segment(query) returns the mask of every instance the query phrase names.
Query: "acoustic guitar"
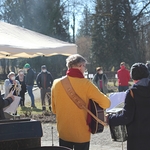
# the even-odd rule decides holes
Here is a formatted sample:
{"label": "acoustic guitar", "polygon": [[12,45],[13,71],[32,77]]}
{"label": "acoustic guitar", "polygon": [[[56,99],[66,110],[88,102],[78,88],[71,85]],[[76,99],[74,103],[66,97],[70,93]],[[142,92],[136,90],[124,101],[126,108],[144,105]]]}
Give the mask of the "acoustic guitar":
{"label": "acoustic guitar", "polygon": [[[104,121],[104,112],[103,108],[102,108],[94,101],[90,99],[89,102],[89,104],[88,109],[98,118],[103,121]],[[88,124],[90,129],[90,131],[92,134],[99,133],[103,132],[104,128],[105,127],[96,120],[89,114],[88,115],[88,120],[90,120]]]}

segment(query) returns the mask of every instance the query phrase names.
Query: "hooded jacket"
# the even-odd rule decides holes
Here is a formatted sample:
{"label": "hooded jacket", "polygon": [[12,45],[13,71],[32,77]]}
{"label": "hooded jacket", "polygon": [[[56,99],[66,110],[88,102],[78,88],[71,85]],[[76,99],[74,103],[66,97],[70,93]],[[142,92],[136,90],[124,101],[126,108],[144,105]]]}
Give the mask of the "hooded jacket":
{"label": "hooded jacket", "polygon": [[[127,143],[127,150],[149,150],[150,148],[150,79],[146,78],[144,78],[140,80],[135,84],[127,91],[127,95],[126,95],[124,108],[122,114],[114,116],[113,115],[109,116],[109,124],[113,126],[124,125],[126,125],[127,129],[128,136]],[[133,97],[131,96],[130,91],[131,89],[133,93]]]}

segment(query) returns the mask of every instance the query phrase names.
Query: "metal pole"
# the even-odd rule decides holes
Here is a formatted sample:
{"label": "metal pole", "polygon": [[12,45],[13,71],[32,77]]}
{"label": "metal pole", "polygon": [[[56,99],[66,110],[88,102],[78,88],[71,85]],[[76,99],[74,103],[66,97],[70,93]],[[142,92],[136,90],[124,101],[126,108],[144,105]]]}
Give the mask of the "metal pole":
{"label": "metal pole", "polygon": [[122,142],[122,150],[123,150],[123,140]]}
{"label": "metal pole", "polygon": [[53,135],[53,113],[49,112],[51,113],[51,127],[52,139],[52,146],[54,146]]}

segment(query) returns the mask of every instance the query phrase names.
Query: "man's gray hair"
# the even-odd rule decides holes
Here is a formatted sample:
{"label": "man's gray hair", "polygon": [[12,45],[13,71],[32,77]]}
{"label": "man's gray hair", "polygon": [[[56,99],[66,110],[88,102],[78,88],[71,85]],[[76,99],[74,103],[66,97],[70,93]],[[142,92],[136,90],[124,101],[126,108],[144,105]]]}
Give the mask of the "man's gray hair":
{"label": "man's gray hair", "polygon": [[75,55],[70,55],[66,60],[66,66],[69,68],[71,68],[75,66],[75,67],[82,63],[87,63],[87,60],[82,56],[78,54],[73,54]]}

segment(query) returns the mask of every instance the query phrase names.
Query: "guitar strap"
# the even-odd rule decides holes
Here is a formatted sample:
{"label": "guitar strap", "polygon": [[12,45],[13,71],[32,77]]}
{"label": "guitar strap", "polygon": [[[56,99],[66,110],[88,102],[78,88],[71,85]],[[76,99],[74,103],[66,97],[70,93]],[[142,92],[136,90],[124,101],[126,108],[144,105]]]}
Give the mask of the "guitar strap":
{"label": "guitar strap", "polygon": [[68,77],[67,76],[65,77],[61,80],[61,82],[66,92],[72,101],[76,104],[79,109],[84,109],[97,121],[104,126],[105,126],[108,124],[104,122],[97,117],[88,109],[87,110],[86,104],[77,94],[74,90],[70,82]]}

